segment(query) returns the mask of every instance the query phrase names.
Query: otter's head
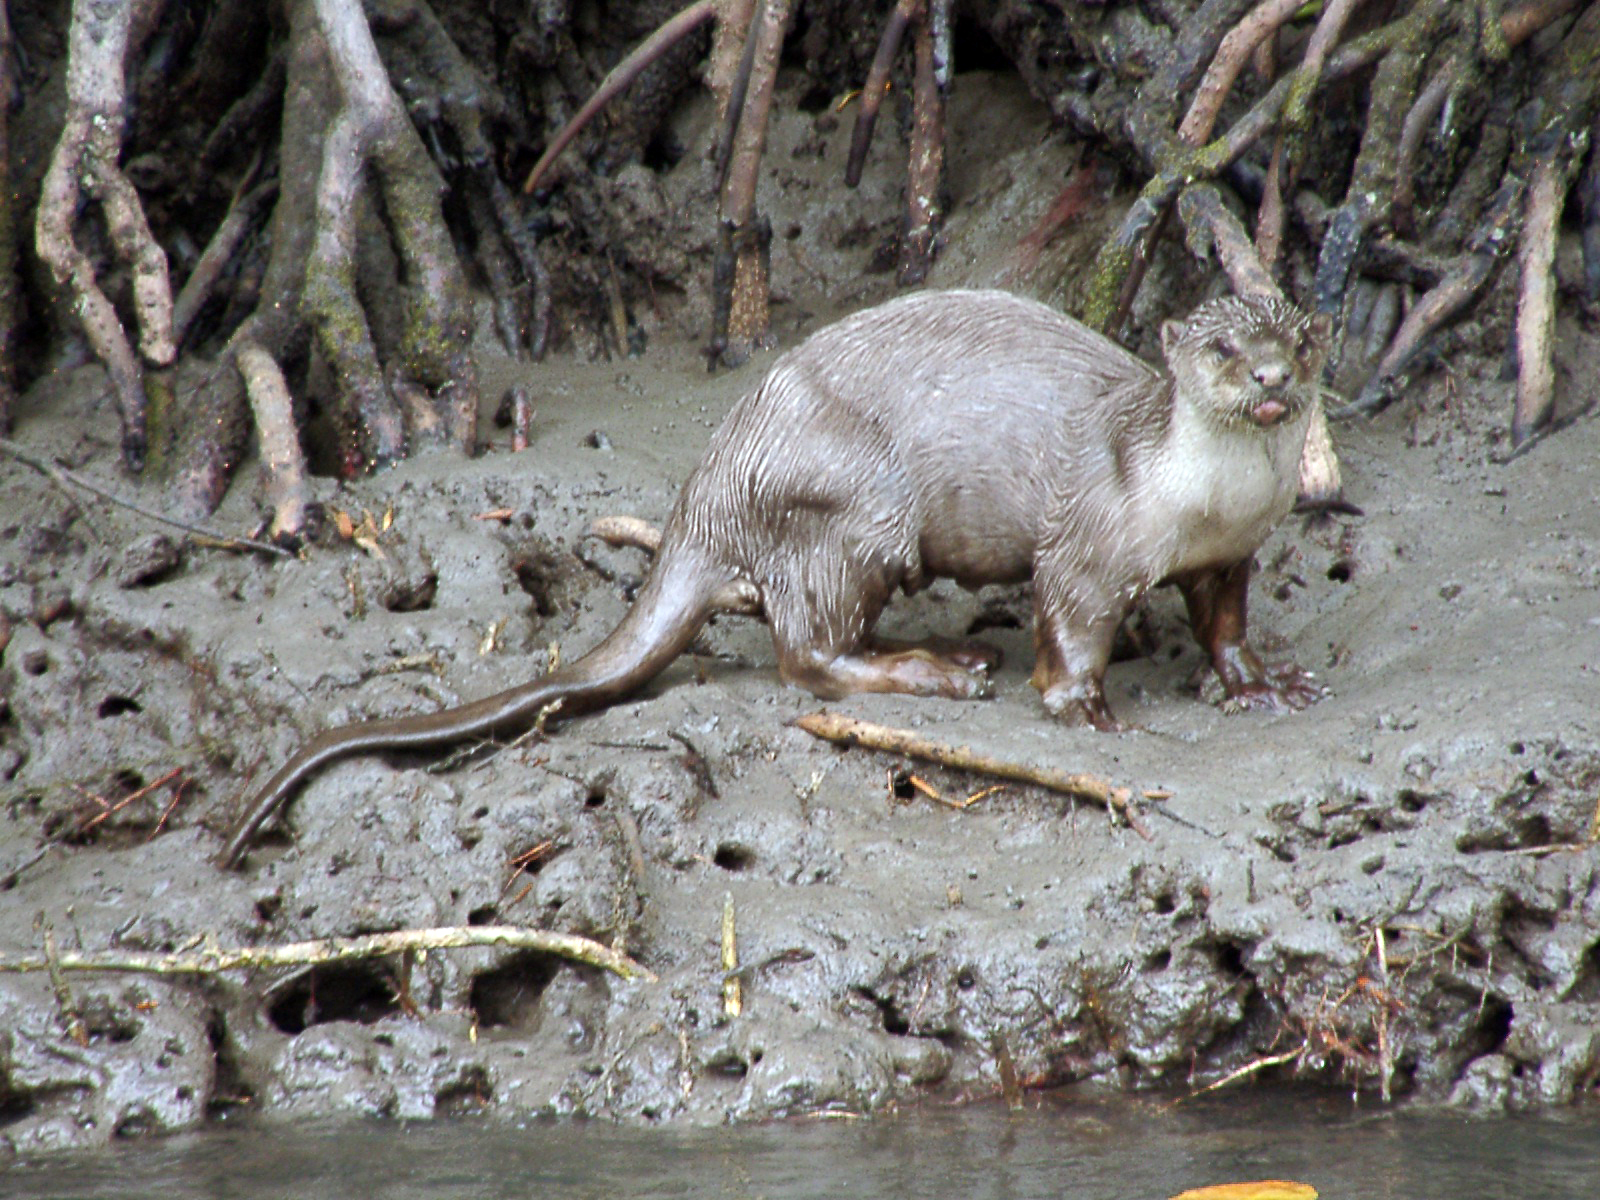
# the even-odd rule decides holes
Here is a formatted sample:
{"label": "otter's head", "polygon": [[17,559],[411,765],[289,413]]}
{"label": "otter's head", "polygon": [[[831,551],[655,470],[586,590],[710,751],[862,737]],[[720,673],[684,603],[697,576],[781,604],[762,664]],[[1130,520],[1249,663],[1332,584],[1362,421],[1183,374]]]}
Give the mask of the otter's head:
{"label": "otter's head", "polygon": [[1209,301],[1195,310],[1186,321],[1164,321],[1161,331],[1162,350],[1181,397],[1228,424],[1269,428],[1296,419],[1310,407],[1321,391],[1320,378],[1329,349],[1332,324],[1328,314],[1308,315],[1284,300],[1230,296]]}

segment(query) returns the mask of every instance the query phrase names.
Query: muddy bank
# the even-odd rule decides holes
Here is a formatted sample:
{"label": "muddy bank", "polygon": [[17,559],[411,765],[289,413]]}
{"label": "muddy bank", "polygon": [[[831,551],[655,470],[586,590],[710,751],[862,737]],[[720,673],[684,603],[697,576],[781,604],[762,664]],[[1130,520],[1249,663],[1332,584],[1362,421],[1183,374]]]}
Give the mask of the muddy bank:
{"label": "muddy bank", "polygon": [[[550,956],[493,950],[205,979],[73,974],[61,996],[44,975],[0,976],[0,1140],[23,1152],[193,1126],[242,1106],[282,1114],[549,1114],[708,1122],[996,1093],[1010,1076],[1022,1087],[1190,1088],[1242,1071],[1495,1111],[1592,1101],[1600,1068],[1600,902],[1592,837],[1600,769],[1600,528],[1591,419],[1503,463],[1510,385],[1497,381],[1500,330],[1372,424],[1339,428],[1348,493],[1366,515],[1283,525],[1261,554],[1252,615],[1269,649],[1317,671],[1333,694],[1298,716],[1225,715],[1191,686],[1201,664],[1173,595],[1152,599],[1107,680],[1112,708],[1141,731],[1114,736],[1053,726],[1026,680],[1032,653],[1025,591],[937,588],[891,607],[887,634],[982,631],[1007,652],[995,699],[981,704],[864,696],[827,707],[1005,757],[1100,774],[1139,793],[1145,837],[1096,809],[1017,785],[958,810],[930,800],[896,758],[820,745],[789,722],[821,704],[778,683],[762,626],[723,618],[643,696],[537,737],[456,756],[356,758],[318,776],[238,874],[211,862],[241,797],[314,729],[356,717],[412,712],[490,693],[590,647],[621,615],[646,559],[581,540],[591,518],[623,511],[659,521],[714,424],[763,365],[708,377],[696,348],[706,313],[665,299],[645,358],[609,363],[570,353],[522,374],[479,339],[486,379],[527,378],[539,400],[534,447],[512,456],[502,432],[479,458],[423,457],[352,485],[319,478],[316,499],[371,535],[327,538],[295,562],[215,550],[0,462],[0,954],[62,949],[180,949],[205,933],[231,945],[446,925],[521,924],[585,935],[630,953],[659,978],[631,982]],[[953,220],[932,287],[995,281],[1070,305],[1060,268],[1087,227],[1019,260],[1018,240],[1058,191],[1075,152],[1013,85],[969,77],[957,91],[968,157],[952,162]],[[775,120],[769,204],[787,250],[773,254],[783,342],[893,290],[871,266],[875,215],[892,211],[894,145],[846,208],[836,184],[849,130],[796,111]],[[50,378],[18,410],[19,440],[124,490],[98,369]],[[1600,369],[1600,338],[1564,318],[1559,359],[1571,381]],[[726,1013],[719,938],[729,897],[738,933],[744,1011]],[[231,531],[257,525],[259,500],[239,484],[214,520]],[[911,766],[942,797],[964,799],[988,781]],[[670,214],[695,198],[693,154],[656,197]],[[1204,286],[1173,257],[1160,290],[1180,310]],[[154,784],[149,793],[103,818],[98,806]],[[704,139],[704,112],[688,106],[684,136]]]}

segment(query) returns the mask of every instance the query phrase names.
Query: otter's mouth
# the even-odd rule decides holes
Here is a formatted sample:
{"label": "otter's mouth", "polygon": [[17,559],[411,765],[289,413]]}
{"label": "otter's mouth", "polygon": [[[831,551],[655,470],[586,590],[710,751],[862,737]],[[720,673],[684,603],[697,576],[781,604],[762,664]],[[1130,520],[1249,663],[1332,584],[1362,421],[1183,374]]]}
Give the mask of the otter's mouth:
{"label": "otter's mouth", "polygon": [[1274,397],[1268,397],[1261,400],[1248,409],[1248,418],[1260,427],[1269,428],[1282,422],[1290,416],[1293,410],[1291,405],[1282,399]]}

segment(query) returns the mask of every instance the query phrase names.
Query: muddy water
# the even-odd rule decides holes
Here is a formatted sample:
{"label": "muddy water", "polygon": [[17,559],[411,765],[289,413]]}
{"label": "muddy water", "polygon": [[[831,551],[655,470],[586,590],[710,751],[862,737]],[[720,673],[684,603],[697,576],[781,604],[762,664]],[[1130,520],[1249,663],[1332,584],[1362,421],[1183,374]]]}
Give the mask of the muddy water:
{"label": "muddy water", "polygon": [[1600,1164],[1600,1112],[1522,1119],[1369,1115],[1327,1098],[1281,1095],[1174,1110],[1149,1102],[1082,1103],[1045,1098],[1012,1115],[997,1105],[916,1110],[866,1119],[816,1119],[733,1129],[638,1129],[590,1123],[537,1124],[519,1129],[470,1123],[239,1126],[0,1171],[0,1194],[9,1197],[203,1197],[258,1198],[378,1195],[394,1200],[410,1197],[763,1197],[769,1200],[809,1197],[1030,1198],[1097,1200],[1168,1197],[1186,1188],[1227,1181],[1285,1177],[1311,1183],[1325,1200],[1462,1200],[1466,1197],[1514,1197],[1518,1200],[1591,1200]]}

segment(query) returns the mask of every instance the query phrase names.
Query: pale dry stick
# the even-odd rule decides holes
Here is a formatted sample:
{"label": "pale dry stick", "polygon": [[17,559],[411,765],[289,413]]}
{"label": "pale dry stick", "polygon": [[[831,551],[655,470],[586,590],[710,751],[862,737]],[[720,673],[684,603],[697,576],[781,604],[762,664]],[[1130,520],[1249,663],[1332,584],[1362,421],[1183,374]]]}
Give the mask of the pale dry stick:
{"label": "pale dry stick", "polygon": [[824,711],[798,717],[793,723],[818,738],[849,746],[859,745],[872,749],[909,756],[952,768],[1034,785],[1096,803],[1121,818],[1140,836],[1150,841],[1151,835],[1139,818],[1131,802],[1131,792],[1092,775],[1018,763],[928,739],[908,730],[903,730]]}
{"label": "pale dry stick", "polygon": [[1553,268],[1557,233],[1567,179],[1560,154],[1541,154],[1534,163],[1526,199],[1523,230],[1518,253],[1520,277],[1516,322],[1516,352],[1518,364],[1518,382],[1511,428],[1512,445],[1517,448],[1549,423],[1553,409],[1554,390],[1553,339],[1555,312],[1555,282]]}
{"label": "pale dry stick", "polygon": [[1380,1099],[1387,1105],[1391,1099],[1390,1077],[1393,1070],[1392,1052],[1389,1039],[1388,1012],[1390,977],[1385,934],[1381,926],[1375,929],[1375,944],[1379,970],[1380,992],[1377,1005],[1377,1030],[1380,1082]]}
{"label": "pale dry stick", "polygon": [[1262,198],[1258,206],[1255,239],[1256,251],[1264,267],[1270,271],[1274,268],[1281,254],[1286,221],[1286,208],[1284,200],[1286,164],[1285,133],[1281,129],[1275,139],[1263,185]]}
{"label": "pale dry stick", "polygon": [[1192,1100],[1213,1091],[1218,1090],[1268,1068],[1296,1061],[1305,1053],[1307,1047],[1303,1044],[1294,1050],[1254,1060],[1203,1087],[1190,1092],[1187,1096],[1173,1102],[1174,1106],[1184,1100]]}
{"label": "pale dry stick", "polygon": [[1192,146],[1198,146],[1209,140],[1222,104],[1257,47],[1304,7],[1303,0],[1264,0],[1225,35],[1195,93],[1188,112],[1178,127],[1178,138]]}
{"label": "pale dry stick", "polygon": [[292,402],[287,384],[277,361],[256,342],[244,342],[237,347],[235,357],[255,418],[266,489],[273,514],[270,532],[274,538],[297,538],[304,533],[308,498],[308,486],[304,459],[295,425]]}
{"label": "pale dry stick", "polygon": [[663,23],[609,72],[592,95],[551,141],[522,184],[524,195],[532,193],[556,159],[606,105],[629,87],[639,75],[675,45],[717,14],[718,0],[696,0]]}
{"label": "pale dry stick", "polygon": [[[512,926],[470,926],[418,929],[263,946],[223,947],[211,933],[198,940],[198,947],[167,953],[112,951],[100,953],[56,953],[53,960],[58,970],[122,972],[163,975],[210,975],[233,969],[323,965],[359,960],[408,951],[427,951],[474,947],[498,947],[546,953],[608,970],[626,979],[642,978],[654,983],[656,976],[636,961],[586,937]],[[0,973],[20,973],[50,969],[50,957],[11,957],[0,953]]]}
{"label": "pale dry stick", "polygon": [[292,558],[289,551],[273,544],[252,539],[232,537],[202,526],[153,511],[126,499],[75,473],[31,454],[7,439],[0,438],[0,454],[6,454],[42,473],[65,490],[75,486],[146,518],[181,530],[220,548],[253,550]]}
{"label": "pale dry stick", "polygon": [[53,929],[46,924],[42,935],[44,954],[34,969],[42,968],[47,971],[53,993],[68,1037],[81,1047],[87,1047],[90,1039],[75,998],[63,974],[64,968],[61,955],[56,947]]}
{"label": "pale dry stick", "polygon": [[743,1008],[743,992],[738,959],[735,909],[732,893],[725,893],[720,935],[720,959],[723,972],[722,992],[724,1013],[728,1016],[735,1017],[741,1015]]}
{"label": "pale dry stick", "polygon": [[706,72],[707,82],[716,100],[719,116],[727,113],[732,92],[748,40],[749,27],[754,16],[757,0],[719,0],[711,49]]}
{"label": "pale dry stick", "polygon": [[119,256],[130,267],[142,357],[156,366],[168,366],[176,356],[172,320],[172,296],[165,255],[149,230],[138,196],[118,165],[126,99],[124,61],[135,4],[74,0],[68,38],[67,113],[41,188],[35,227],[36,250],[58,284],[68,289],[89,344],[109,374],[122,420],[122,453],[130,469],[142,469],[147,448],[146,410],[143,371],[117,312],[97,282],[94,263],[77,242],[74,228],[83,191],[100,201],[109,234]]}

